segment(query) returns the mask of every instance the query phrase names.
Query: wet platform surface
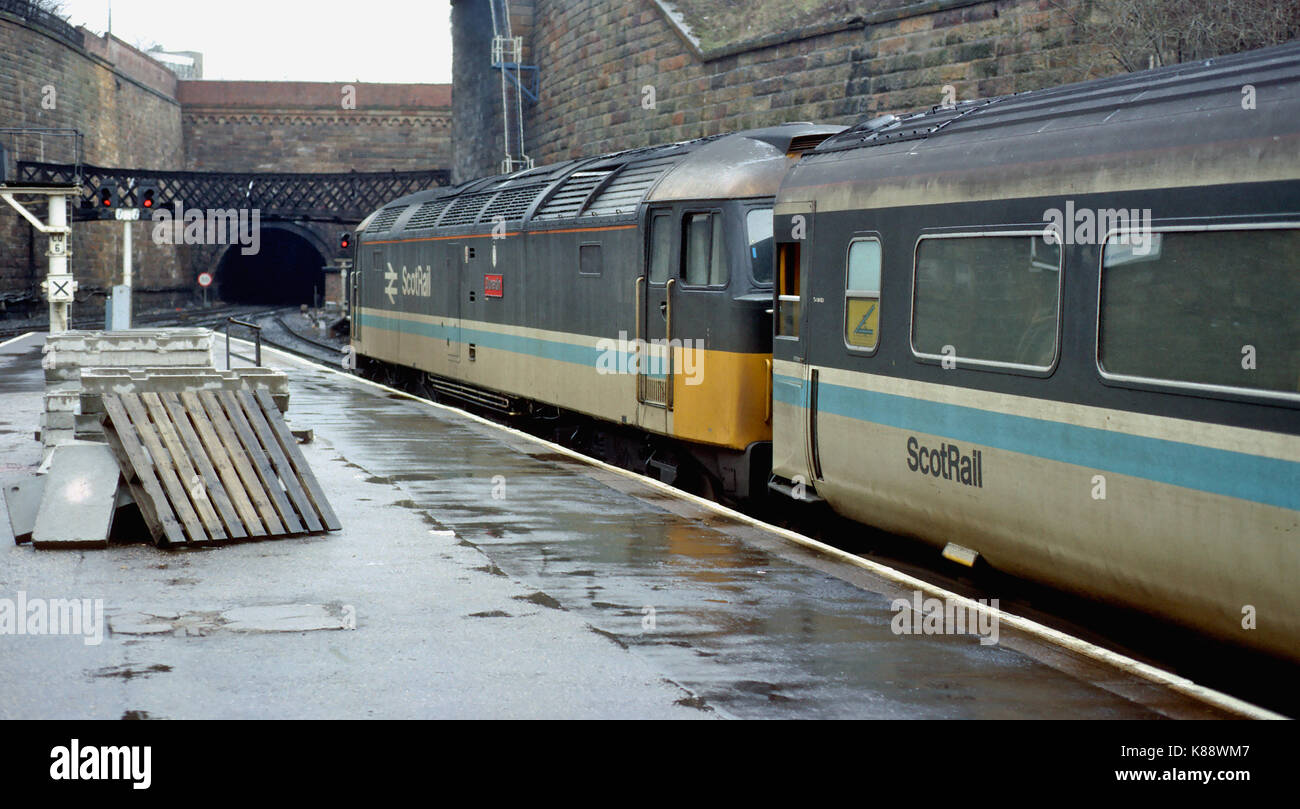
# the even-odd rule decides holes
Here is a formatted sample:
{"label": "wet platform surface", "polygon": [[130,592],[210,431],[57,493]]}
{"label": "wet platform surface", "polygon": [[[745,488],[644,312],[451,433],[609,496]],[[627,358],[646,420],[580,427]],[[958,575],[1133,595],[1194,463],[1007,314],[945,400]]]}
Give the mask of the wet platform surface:
{"label": "wet platform surface", "polygon": [[[1003,625],[998,643],[982,646],[975,635],[897,635],[891,630],[892,598],[912,598],[911,590],[626,476],[574,460],[529,439],[274,353],[269,363],[290,372],[292,426],[315,429],[315,441],[302,448],[345,526],[341,533],[186,551],[161,551],[148,545],[116,546],[106,551],[40,551],[16,546],[0,513],[0,598],[103,598],[107,627],[99,646],[71,637],[0,636],[0,717],[169,717],[1141,718],[1225,716],[1223,712],[1132,674],[1114,669]],[[0,349],[0,478],[34,470],[41,452],[33,437],[41,400],[39,336]]]}

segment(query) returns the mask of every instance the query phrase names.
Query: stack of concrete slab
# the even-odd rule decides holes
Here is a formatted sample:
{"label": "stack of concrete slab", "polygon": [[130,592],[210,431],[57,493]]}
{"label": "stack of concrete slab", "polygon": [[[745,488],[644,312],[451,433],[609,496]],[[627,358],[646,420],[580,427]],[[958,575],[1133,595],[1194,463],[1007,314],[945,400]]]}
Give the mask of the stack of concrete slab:
{"label": "stack of concrete slab", "polygon": [[45,371],[46,389],[40,424],[40,436],[44,449],[42,468],[48,468],[54,446],[76,438],[78,410],[82,371],[89,368],[166,369],[212,369],[213,332],[207,329],[148,329],[124,331],[89,331],[75,330],[48,335],[43,352],[42,365]]}
{"label": "stack of concrete slab", "polygon": [[337,519],[294,443],[294,433],[282,419],[290,401],[286,375],[264,367],[218,371],[212,366],[212,332],[202,328],[128,331],[72,331],[48,336],[44,352],[46,387],[40,437],[44,446],[41,475],[4,486],[5,500],[18,542],[30,541],[38,547],[101,547],[107,544],[115,517],[122,508],[138,508],[157,544],[194,544],[252,537],[284,536],[339,528]]}

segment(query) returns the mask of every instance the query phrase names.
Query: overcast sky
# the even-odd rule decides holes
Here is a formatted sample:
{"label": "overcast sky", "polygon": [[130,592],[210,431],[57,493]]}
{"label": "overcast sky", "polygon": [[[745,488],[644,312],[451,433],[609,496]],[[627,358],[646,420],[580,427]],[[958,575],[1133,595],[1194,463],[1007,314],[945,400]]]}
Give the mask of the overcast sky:
{"label": "overcast sky", "polygon": [[223,0],[219,3],[178,0],[63,0],[63,9],[72,21],[101,35],[108,27],[108,8],[112,6],[112,34],[133,45],[159,44],[172,51],[198,51],[204,54],[204,79],[394,82],[399,83],[450,83],[451,75],[450,0],[365,0],[359,3],[312,2],[305,0]]}

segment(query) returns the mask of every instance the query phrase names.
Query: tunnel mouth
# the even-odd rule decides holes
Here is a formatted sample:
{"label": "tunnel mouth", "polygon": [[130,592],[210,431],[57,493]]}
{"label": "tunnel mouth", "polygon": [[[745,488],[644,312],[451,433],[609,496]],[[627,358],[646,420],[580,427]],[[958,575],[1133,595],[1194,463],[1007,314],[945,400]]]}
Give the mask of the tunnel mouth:
{"label": "tunnel mouth", "polygon": [[257,253],[245,255],[240,244],[231,245],[223,254],[217,266],[214,280],[217,297],[226,303],[284,305],[318,305],[325,293],[324,259],[319,251],[304,237],[286,229],[267,227],[261,230]]}

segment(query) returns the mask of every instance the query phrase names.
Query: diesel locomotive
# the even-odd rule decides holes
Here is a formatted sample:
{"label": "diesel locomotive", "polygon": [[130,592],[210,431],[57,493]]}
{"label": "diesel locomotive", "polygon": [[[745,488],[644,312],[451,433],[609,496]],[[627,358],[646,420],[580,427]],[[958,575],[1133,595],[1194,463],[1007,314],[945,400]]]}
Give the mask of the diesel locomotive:
{"label": "diesel locomotive", "polygon": [[1300,44],[1011,96],[955,103],[911,115],[874,117],[849,128],[790,124],[547,166],[411,195],[383,207],[359,226],[350,291],[354,348],[365,373],[504,412],[584,416],[617,448],[606,456],[670,481],[683,474],[734,500],[783,495],[823,502],[843,516],[933,544],[947,556],[1149,612],[1239,644],[1300,660]]}

